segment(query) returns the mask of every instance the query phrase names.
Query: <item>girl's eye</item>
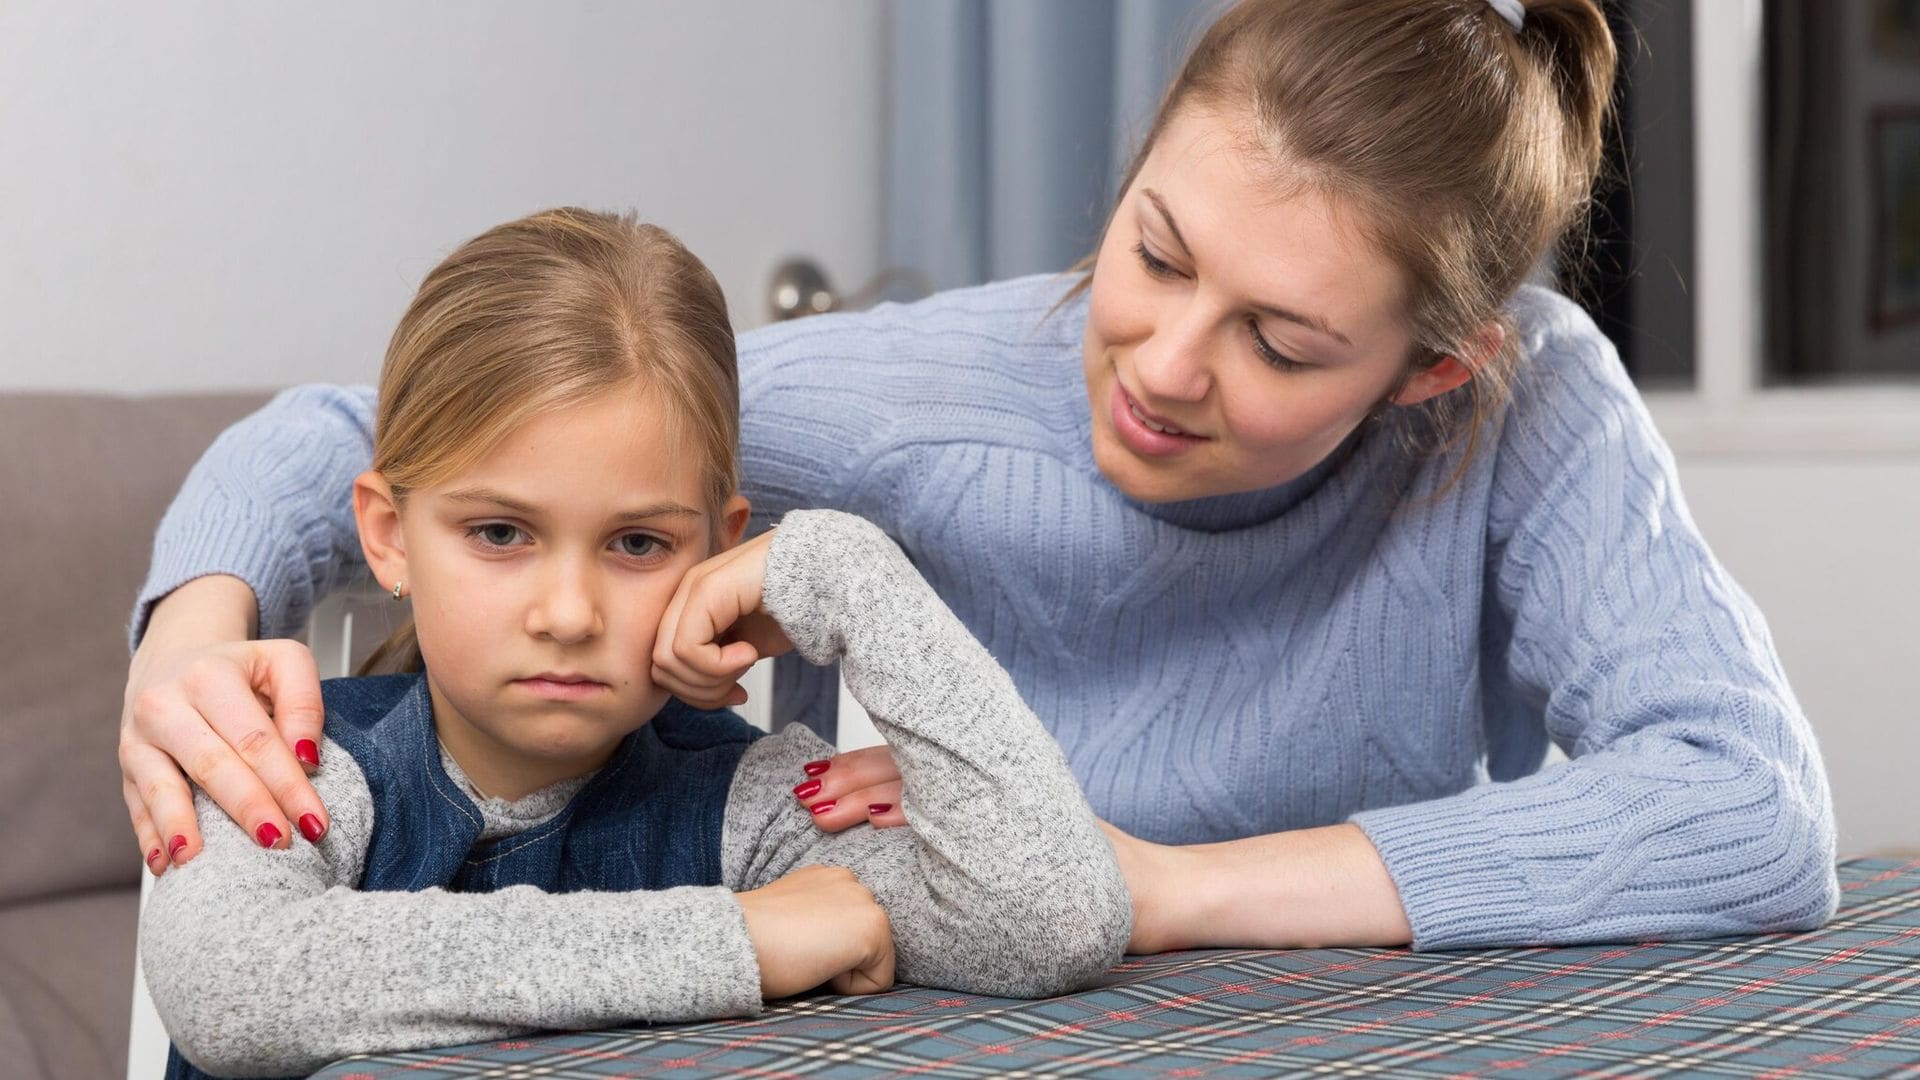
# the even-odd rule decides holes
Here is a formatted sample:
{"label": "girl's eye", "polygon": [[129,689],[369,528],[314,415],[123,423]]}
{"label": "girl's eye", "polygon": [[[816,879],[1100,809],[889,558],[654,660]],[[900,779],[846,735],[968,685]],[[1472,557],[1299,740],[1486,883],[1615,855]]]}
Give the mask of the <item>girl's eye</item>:
{"label": "girl's eye", "polygon": [[1179,277],[1179,273],[1168,263],[1152,254],[1142,241],[1134,245],[1133,250],[1140,260],[1144,269],[1152,276],[1164,279]]}
{"label": "girl's eye", "polygon": [[1280,353],[1266,340],[1254,319],[1248,318],[1247,323],[1254,349],[1267,364],[1279,370],[1290,371],[1302,369],[1311,366],[1292,359]]}
{"label": "girl's eye", "polygon": [[666,550],[666,544],[657,537],[643,533],[629,533],[619,537],[615,542],[622,554],[637,558],[646,558],[654,556]]}
{"label": "girl's eye", "polygon": [[490,547],[503,548],[513,546],[524,533],[516,526],[502,522],[490,522],[468,527],[467,532],[468,536]]}

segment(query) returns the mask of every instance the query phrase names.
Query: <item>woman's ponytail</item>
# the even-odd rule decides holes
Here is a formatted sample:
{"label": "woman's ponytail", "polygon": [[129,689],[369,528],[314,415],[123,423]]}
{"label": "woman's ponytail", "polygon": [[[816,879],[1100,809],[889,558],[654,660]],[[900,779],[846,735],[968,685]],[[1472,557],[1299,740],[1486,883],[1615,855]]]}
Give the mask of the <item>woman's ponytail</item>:
{"label": "woman's ponytail", "polygon": [[1536,62],[1556,92],[1564,119],[1566,176],[1564,186],[1572,202],[1583,202],[1599,173],[1608,125],[1612,116],[1616,47],[1607,22],[1596,0],[1525,0],[1525,18],[1517,35],[1522,50]]}

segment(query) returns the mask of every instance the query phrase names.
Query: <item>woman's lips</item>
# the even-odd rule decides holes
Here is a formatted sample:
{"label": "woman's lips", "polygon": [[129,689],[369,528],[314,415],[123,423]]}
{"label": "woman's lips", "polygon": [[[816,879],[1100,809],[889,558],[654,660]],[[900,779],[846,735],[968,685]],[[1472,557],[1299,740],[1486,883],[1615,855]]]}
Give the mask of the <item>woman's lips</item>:
{"label": "woman's lips", "polygon": [[542,699],[560,701],[579,701],[610,690],[607,684],[583,678],[543,675],[514,681],[513,684]]}
{"label": "woman's lips", "polygon": [[1163,458],[1175,456],[1205,441],[1203,437],[1192,435],[1150,417],[1115,378],[1111,404],[1112,422],[1117,436],[1128,449],[1144,457]]}

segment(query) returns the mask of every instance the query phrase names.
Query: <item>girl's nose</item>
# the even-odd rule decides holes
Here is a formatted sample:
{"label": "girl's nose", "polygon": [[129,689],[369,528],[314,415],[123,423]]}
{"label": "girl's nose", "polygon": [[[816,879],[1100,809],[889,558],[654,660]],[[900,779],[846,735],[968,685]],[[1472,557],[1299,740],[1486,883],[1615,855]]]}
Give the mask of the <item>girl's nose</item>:
{"label": "girl's nose", "polygon": [[604,631],[604,624],[592,568],[564,563],[540,578],[540,594],[533,597],[528,609],[527,629],[530,634],[564,644],[573,644],[593,638]]}

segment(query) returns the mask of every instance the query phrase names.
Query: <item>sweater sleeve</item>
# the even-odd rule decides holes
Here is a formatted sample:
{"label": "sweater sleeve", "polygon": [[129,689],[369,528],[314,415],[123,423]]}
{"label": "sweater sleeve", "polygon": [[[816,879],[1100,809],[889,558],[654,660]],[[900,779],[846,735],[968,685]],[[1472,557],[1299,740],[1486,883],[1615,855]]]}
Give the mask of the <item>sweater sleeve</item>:
{"label": "sweater sleeve", "polygon": [[901,981],[996,995],[1039,996],[1067,991],[1094,978],[1120,959],[1131,930],[1131,903],[1114,855],[1060,750],[1021,699],[1011,680],[940,601],[895,545],[874,526],[848,514],[817,510],[786,515],[768,557],[765,604],[809,662],[840,660],[850,692],[871,712],[905,779],[908,828],[822,833],[789,790],[803,763],[833,751],[813,734],[794,725],[748,749],[731,788],[723,846],[723,871],[736,889],[756,888],[804,864],[829,864],[851,868],[889,912]]}
{"label": "sweater sleeve", "polygon": [[263,850],[202,793],[195,800],[205,850],[158,880],[141,919],[140,946],[145,975],[158,1013],[185,1058],[216,1075],[305,1075],[344,1055],[432,1048],[544,1029],[586,1028],[635,1021],[677,1021],[749,1014],[760,1008],[758,967],[739,906],[725,887],[692,887],[638,893],[590,892],[552,894],[519,885],[488,893],[357,891],[374,822],[373,802],[363,775],[347,750],[329,742],[313,782],[332,812],[332,828],[317,846],[296,838],[288,850]]}
{"label": "sweater sleeve", "polygon": [[1826,922],[1836,906],[1835,830],[1826,778],[1810,726],[1788,685],[1758,609],[1709,552],[1680,495],[1674,462],[1606,340],[1570,303],[1546,300],[1527,343],[1532,360],[1500,435],[1490,500],[1481,672],[1494,729],[1504,708],[1545,728],[1571,760],[1512,782],[1484,784],[1444,800],[1363,812],[1354,818],[1380,850],[1411,920],[1416,948],[1681,938],[1811,928]]}
{"label": "sweater sleeve", "polygon": [[163,518],[156,537],[153,561],[131,621],[130,640],[137,647],[155,603],[193,578],[226,573],[244,580],[257,596],[260,637],[284,637],[299,632],[316,602],[363,564],[351,503],[352,481],[371,461],[375,400],[373,388],[314,385],[289,389],[221,434],[198,461]]}

